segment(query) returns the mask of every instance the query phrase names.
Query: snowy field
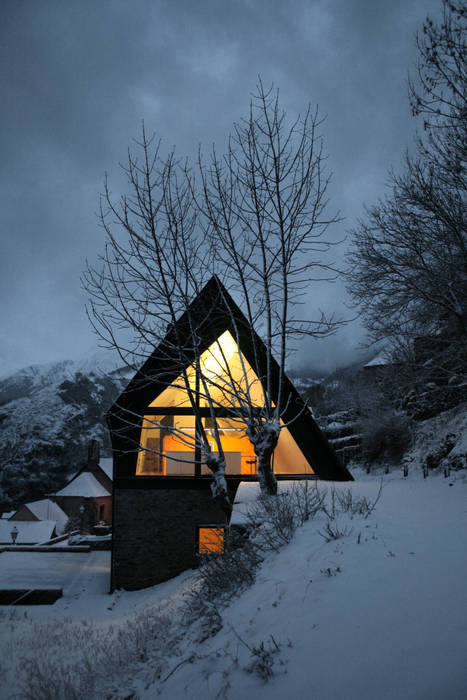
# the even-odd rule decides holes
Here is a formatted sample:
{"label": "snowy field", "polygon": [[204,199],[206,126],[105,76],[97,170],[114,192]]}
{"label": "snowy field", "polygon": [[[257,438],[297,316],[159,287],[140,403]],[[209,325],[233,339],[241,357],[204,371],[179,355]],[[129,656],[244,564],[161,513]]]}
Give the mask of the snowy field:
{"label": "snowy field", "polygon": [[[197,572],[191,571],[146,591],[107,593],[108,553],[54,555],[0,554],[0,576],[14,580],[12,557],[29,557],[29,568],[43,581],[52,581],[51,571],[61,572],[65,595],[52,606],[0,607],[1,699],[43,699],[114,698],[165,699],[312,700],[465,700],[467,696],[467,481],[464,471],[445,479],[440,474],[423,479],[419,470],[412,470],[407,480],[396,474],[385,475],[381,497],[369,517],[340,513],[334,522],[342,536],[327,542],[323,534],[327,519],[322,513],[298,529],[292,542],[277,552],[268,553],[256,576],[256,582],[225,605],[213,605],[211,636],[201,635],[202,621],[186,624],[186,596],[196,585]],[[336,484],[336,491],[376,499],[381,479],[356,471],[354,484]],[[64,557],[69,564],[46,564],[46,557]],[[330,492],[330,483],[321,483],[319,488]],[[88,560],[78,567],[78,556]]]}

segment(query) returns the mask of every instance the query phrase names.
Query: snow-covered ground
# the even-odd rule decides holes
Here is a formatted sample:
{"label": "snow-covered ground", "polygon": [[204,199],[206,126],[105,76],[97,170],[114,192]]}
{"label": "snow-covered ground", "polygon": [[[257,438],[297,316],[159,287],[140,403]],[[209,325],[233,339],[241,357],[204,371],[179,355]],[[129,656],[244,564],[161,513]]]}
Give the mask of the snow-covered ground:
{"label": "snow-covered ground", "polygon": [[[4,589],[27,589],[55,587],[62,588],[64,597],[59,607],[65,612],[72,608],[72,612],[77,612],[74,602],[84,591],[87,597],[98,595],[100,600],[109,591],[110,561],[110,552],[102,551],[92,551],[88,553],[76,552],[68,553],[4,551],[0,556],[0,586]],[[47,605],[39,609],[48,617],[52,609]]]}
{"label": "snow-covered ground", "polygon": [[[161,698],[226,697],[248,699],[318,698],[322,700],[440,699],[463,700],[467,697],[467,485],[464,480],[388,478],[375,512],[367,519],[342,520],[342,527],[353,528],[350,535],[328,543],[317,533],[322,523],[311,521],[299,530],[293,542],[262,567],[254,586],[248,590],[223,613],[223,630],[196,649],[187,644],[182,660],[195,654],[197,658],[182,665],[161,687]],[[358,481],[350,488],[361,494],[374,498],[378,483]],[[139,689],[139,698],[149,699],[155,688]],[[270,661],[272,676],[267,684],[262,678]],[[261,644],[268,653],[261,657]]]}
{"label": "snow-covered ground", "polygon": [[[267,555],[257,573],[255,583],[224,607],[219,604],[213,616],[218,631],[200,642],[200,625],[184,623],[187,595],[196,585],[197,572],[190,571],[170,581],[143,591],[107,593],[108,553],[71,554],[77,570],[64,577],[64,596],[52,606],[0,608],[0,698],[11,698],[98,698],[140,698],[262,700],[315,698],[319,700],[466,700],[467,688],[467,479],[464,471],[453,473],[448,480],[436,473],[423,480],[420,470],[412,468],[406,480],[398,473],[385,475],[381,497],[370,516],[339,514],[334,522],[343,536],[327,542],[323,536],[327,519],[323,513],[298,529],[291,543]],[[336,484],[336,491],[376,499],[380,478],[356,471],[354,484]],[[62,555],[35,554],[29,566],[45,575],[45,557]],[[10,557],[29,556],[30,553],[0,554],[0,577]],[[330,490],[331,484],[321,483],[318,488]],[[86,563],[80,568],[77,557]]]}

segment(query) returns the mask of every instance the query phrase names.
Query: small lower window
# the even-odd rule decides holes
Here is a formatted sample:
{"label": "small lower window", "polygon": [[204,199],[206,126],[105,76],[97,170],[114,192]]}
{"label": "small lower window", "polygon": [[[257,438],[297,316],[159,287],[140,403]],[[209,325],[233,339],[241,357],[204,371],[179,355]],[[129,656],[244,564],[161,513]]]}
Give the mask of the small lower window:
{"label": "small lower window", "polygon": [[198,553],[201,554],[224,553],[224,541],[225,529],[222,527],[199,527],[198,534]]}

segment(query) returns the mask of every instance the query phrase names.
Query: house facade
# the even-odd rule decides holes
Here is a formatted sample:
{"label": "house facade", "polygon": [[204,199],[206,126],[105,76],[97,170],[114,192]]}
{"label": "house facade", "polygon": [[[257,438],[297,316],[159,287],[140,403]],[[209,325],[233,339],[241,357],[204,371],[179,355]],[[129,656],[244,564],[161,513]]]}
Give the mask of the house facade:
{"label": "house facade", "polygon": [[99,522],[112,523],[112,471],[113,467],[111,459],[100,459],[99,444],[96,440],[92,440],[88,447],[88,456],[86,464],[73,476],[63,488],[54,494],[53,499],[64,512],[79,525],[80,529],[89,530]]}
{"label": "house facade", "polygon": [[[311,413],[289,380],[285,377],[222,284],[214,276],[174,327],[170,327],[164,340],[134,377],[108,414],[114,455],[112,588],[138,589],[164,581],[197,564],[198,555],[206,551],[222,551],[222,537],[229,526],[230,514],[224,503],[212,497],[212,474],[203,461],[197,436],[201,425],[206,434],[212,431],[214,418],[225,457],[227,486],[231,503],[241,481],[257,481],[257,459],[252,445],[245,433],[245,426],[233,408],[235,397],[247,394],[252,407],[260,412],[265,398],[265,375],[270,386],[276,389],[281,381],[281,429],[273,457],[273,469],[277,479],[312,478],[351,480],[351,475],[341,464],[313,419]],[[173,347],[189,346],[188,337],[192,334],[193,318],[196,322],[197,354],[187,351],[185,367],[173,359]],[[209,402],[199,383],[209,381]]]}

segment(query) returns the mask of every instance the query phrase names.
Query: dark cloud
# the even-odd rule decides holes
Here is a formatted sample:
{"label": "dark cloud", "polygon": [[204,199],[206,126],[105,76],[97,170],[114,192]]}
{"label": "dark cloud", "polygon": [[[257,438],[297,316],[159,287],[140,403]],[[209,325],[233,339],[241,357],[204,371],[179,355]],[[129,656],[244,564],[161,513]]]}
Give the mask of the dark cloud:
{"label": "dark cloud", "polygon": [[[280,88],[283,105],[293,114],[312,102],[328,117],[323,128],[333,178],[332,203],[346,216],[346,222],[335,229],[336,239],[354,224],[364,201],[371,202],[382,193],[388,165],[397,165],[415,128],[407,103],[406,73],[416,57],[413,36],[427,13],[438,14],[439,0],[395,0],[391,2],[359,0],[232,0],[165,0],[70,0],[3,0],[0,33],[0,64],[2,99],[0,138],[2,157],[0,271],[1,310],[0,373],[23,364],[76,355],[95,343],[84,314],[79,278],[86,257],[95,261],[103,240],[94,214],[106,169],[116,190],[123,185],[118,166],[144,118],[169,147],[176,143],[179,152],[193,154],[201,141],[208,148],[215,140],[221,149],[233,121],[244,115],[258,74]],[[323,352],[327,363],[342,362],[358,341],[361,331],[354,323],[338,341],[321,346],[303,346],[301,360],[309,354],[318,365]],[[309,306],[342,307],[343,289],[341,283],[330,290],[316,288]]]}

